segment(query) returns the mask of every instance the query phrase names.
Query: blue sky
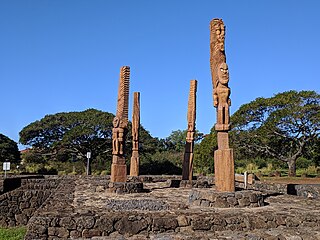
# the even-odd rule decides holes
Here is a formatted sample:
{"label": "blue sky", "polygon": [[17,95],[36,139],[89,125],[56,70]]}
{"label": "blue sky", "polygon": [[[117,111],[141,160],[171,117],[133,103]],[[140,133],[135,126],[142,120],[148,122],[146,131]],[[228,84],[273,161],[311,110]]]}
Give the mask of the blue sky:
{"label": "blue sky", "polygon": [[[116,109],[118,80],[120,67],[126,65],[131,67],[130,94],[136,91],[141,92],[141,124],[155,137],[165,138],[174,130],[187,128],[187,105],[190,79],[198,79],[197,106],[197,128],[200,132],[208,133],[215,122],[215,110],[212,103],[212,90],[209,59],[209,21],[214,18],[222,18],[226,26],[226,51],[230,74],[230,83],[232,104],[231,113],[235,112],[241,105],[249,102],[258,97],[272,97],[275,93],[291,90],[320,90],[320,29],[320,1],[314,0],[299,1],[295,0],[226,0],[222,1],[210,0],[160,0],[112,0],[0,0],[0,80],[1,84],[0,107],[0,132],[14,140],[19,141],[19,131],[25,126],[50,114],[61,112],[78,111],[93,108],[114,113]],[[132,98],[131,96],[129,114],[131,117]]]}

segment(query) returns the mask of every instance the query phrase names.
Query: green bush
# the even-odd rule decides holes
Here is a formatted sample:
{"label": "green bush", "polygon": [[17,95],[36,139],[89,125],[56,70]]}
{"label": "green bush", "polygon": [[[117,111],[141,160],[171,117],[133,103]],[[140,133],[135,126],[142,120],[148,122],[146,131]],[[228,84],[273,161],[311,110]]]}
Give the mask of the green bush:
{"label": "green bush", "polygon": [[306,170],[306,173],[311,176],[312,175],[316,176],[317,175],[320,168],[320,167],[317,167],[313,165],[309,166],[308,167]]}
{"label": "green bush", "polygon": [[299,157],[296,162],[296,168],[299,169],[305,169],[312,165],[313,165],[313,161],[305,158],[303,157]]}
{"label": "green bush", "polygon": [[67,172],[65,171],[60,171],[59,170],[58,175],[67,175]]}
{"label": "green bush", "polygon": [[198,167],[196,170],[195,174],[200,175],[210,175],[214,173],[213,169],[212,172],[210,167],[206,167],[202,166],[204,167]]}
{"label": "green bush", "polygon": [[311,165],[313,166],[309,166],[306,168],[301,168],[296,170],[296,172],[297,176],[310,177],[314,176],[313,177],[318,175],[320,171],[320,167],[318,167]]}
{"label": "green bush", "polygon": [[[260,158],[256,158],[252,159],[236,159],[235,162],[235,167],[238,168],[236,167],[246,168],[248,172],[249,171],[254,171],[258,169],[261,169],[267,167],[268,161],[268,160]],[[249,169],[253,167],[254,165],[254,169]]]}
{"label": "green bush", "polygon": [[92,170],[92,175],[94,176],[98,176],[101,175],[101,171],[99,170],[94,170],[93,172]]}
{"label": "green bush", "polygon": [[73,175],[78,174],[82,174],[84,171],[84,166],[82,162],[65,162],[49,161],[44,164],[45,163],[29,163],[24,165],[24,172],[27,173],[36,174],[34,173],[43,174],[55,175],[58,174],[71,174]]}
{"label": "green bush", "polygon": [[268,164],[267,160],[265,159],[259,158],[255,158],[253,161],[253,163],[257,166],[258,166],[259,169],[264,168],[266,168]]}
{"label": "green bush", "polygon": [[49,166],[45,166],[43,167],[39,169],[38,169],[37,173],[39,174],[48,175],[57,175],[58,173],[57,169],[53,168],[55,167]]}
{"label": "green bush", "polygon": [[235,159],[235,168],[242,168],[244,169],[249,162],[248,160],[244,159]]}
{"label": "green bush", "polygon": [[103,176],[112,174],[111,173],[111,171],[109,170],[105,170],[101,171],[100,175]]}
{"label": "green bush", "polygon": [[275,170],[277,169],[273,167],[275,166],[271,163],[267,163],[267,166],[260,169],[260,171],[259,171],[261,175],[266,176],[270,175],[274,170]]}
{"label": "green bush", "polygon": [[287,169],[288,167],[287,163],[279,160],[277,159],[269,159],[271,158],[267,159],[266,160],[267,163],[271,163],[273,167],[273,169]]}
{"label": "green bush", "polygon": [[237,167],[235,171],[237,174],[242,174],[247,170],[243,167]]}
{"label": "green bush", "polygon": [[32,173],[30,174],[36,173],[40,170],[39,169],[43,168],[44,166],[43,164],[31,163],[29,165],[28,163],[25,167],[25,168],[26,173]]}
{"label": "green bush", "polygon": [[250,173],[253,173],[258,171],[259,167],[259,166],[254,163],[249,163],[246,167],[246,171]]}

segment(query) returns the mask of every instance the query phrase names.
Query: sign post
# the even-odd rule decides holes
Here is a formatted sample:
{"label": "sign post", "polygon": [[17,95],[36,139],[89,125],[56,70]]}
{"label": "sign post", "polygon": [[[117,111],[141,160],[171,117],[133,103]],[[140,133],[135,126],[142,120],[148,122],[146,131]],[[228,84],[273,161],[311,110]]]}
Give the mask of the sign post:
{"label": "sign post", "polygon": [[10,171],[10,162],[3,162],[3,169],[5,172],[4,178],[6,178],[6,171]]}
{"label": "sign post", "polygon": [[244,173],[244,189],[247,189],[248,177],[248,173],[246,170]]}
{"label": "sign post", "polygon": [[91,152],[87,152],[86,157],[87,155],[87,175],[90,175],[90,164]]}

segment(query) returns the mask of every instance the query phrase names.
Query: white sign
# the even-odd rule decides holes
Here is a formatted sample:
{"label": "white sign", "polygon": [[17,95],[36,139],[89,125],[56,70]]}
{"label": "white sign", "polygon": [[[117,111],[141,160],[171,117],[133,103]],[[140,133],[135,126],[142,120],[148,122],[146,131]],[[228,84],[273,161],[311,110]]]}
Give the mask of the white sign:
{"label": "white sign", "polygon": [[10,169],[10,162],[3,162],[3,170],[5,171],[9,171]]}
{"label": "white sign", "polygon": [[91,158],[91,152],[87,152],[87,158]]}

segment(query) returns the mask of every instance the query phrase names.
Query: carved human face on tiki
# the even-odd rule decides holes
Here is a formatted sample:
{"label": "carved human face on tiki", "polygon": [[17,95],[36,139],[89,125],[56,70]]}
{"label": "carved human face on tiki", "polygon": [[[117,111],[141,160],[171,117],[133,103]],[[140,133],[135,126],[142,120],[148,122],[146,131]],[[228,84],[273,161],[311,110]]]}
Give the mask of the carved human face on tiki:
{"label": "carved human face on tiki", "polygon": [[228,83],[229,81],[229,76],[228,65],[225,63],[221,63],[218,68],[218,74],[219,82],[224,85]]}
{"label": "carved human face on tiki", "polygon": [[119,126],[119,118],[118,117],[114,117],[113,122],[113,127],[116,128]]}

